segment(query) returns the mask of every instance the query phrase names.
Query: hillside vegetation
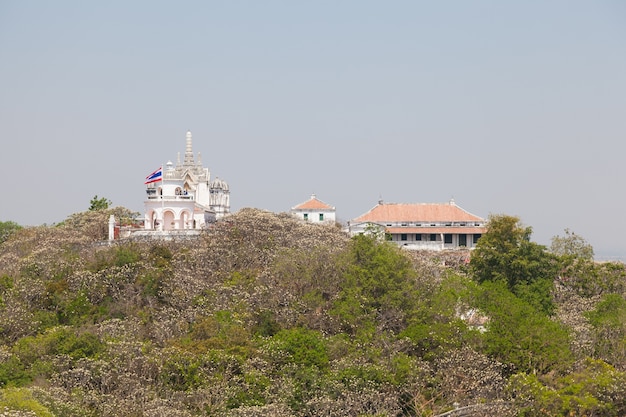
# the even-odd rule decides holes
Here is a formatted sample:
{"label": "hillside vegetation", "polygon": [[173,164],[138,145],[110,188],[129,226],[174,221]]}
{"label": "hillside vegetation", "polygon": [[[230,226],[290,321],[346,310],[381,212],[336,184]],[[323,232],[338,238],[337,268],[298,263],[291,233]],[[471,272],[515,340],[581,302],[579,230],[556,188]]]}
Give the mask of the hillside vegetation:
{"label": "hillside vegetation", "polygon": [[130,215],[123,209],[103,209],[72,215],[62,225],[28,228],[13,227],[0,243],[0,416],[120,416],[124,417],[259,416],[454,416],[626,416],[626,271],[622,263],[595,263],[584,240],[572,234],[556,238],[551,250],[530,241],[531,229],[521,225],[516,217],[492,216],[487,232],[471,255],[464,251],[433,253],[403,251],[385,240],[367,236],[348,237],[337,227],[308,224],[284,215],[246,208],[220,222],[196,240],[103,242],[109,214]]}

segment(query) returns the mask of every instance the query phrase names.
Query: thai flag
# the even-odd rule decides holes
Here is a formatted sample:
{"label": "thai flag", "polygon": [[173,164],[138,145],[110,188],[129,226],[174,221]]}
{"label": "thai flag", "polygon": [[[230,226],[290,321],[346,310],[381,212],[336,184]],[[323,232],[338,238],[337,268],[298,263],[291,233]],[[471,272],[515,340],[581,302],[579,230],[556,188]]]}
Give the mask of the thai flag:
{"label": "thai flag", "polygon": [[159,168],[152,173],[146,177],[146,180],[144,184],[147,184],[159,181],[163,180],[162,179],[162,167]]}

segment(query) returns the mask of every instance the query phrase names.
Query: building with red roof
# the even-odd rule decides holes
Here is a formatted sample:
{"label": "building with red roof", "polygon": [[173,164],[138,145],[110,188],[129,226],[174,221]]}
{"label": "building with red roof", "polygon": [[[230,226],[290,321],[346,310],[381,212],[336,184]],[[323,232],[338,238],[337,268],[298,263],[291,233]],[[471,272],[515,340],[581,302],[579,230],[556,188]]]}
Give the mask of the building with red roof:
{"label": "building with red roof", "polygon": [[302,220],[318,223],[323,222],[336,222],[336,211],[334,207],[318,199],[314,193],[310,199],[291,208],[291,214]]}
{"label": "building with red roof", "polygon": [[436,250],[466,248],[473,248],[481,236],[486,230],[485,219],[470,213],[455,204],[454,199],[447,203],[418,203],[414,204],[394,203],[385,203],[381,200],[377,205],[367,212],[349,222],[348,229],[351,235],[366,233],[377,230],[383,232],[394,242],[409,249],[421,249]]}

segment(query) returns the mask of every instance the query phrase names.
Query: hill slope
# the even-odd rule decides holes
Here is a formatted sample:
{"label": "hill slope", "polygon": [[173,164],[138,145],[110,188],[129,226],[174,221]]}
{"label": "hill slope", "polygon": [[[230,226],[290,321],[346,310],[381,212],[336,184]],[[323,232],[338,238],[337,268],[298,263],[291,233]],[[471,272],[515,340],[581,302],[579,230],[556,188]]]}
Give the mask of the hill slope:
{"label": "hill slope", "polygon": [[593,280],[573,279],[554,288],[557,313],[549,318],[502,288],[474,282],[465,267],[466,253],[406,253],[392,245],[363,236],[350,239],[336,227],[303,223],[286,215],[244,208],[192,241],[125,241],[102,245],[100,223],[108,218],[108,212],[76,214],[61,226],[20,229],[0,246],[0,406],[6,415],[73,416],[399,416],[436,415],[460,406],[476,415],[537,415],[543,409],[555,415],[569,411],[617,416],[626,412],[626,386],[622,314],[626,314],[619,280],[625,275],[623,265],[586,266],[590,270],[576,272]]}

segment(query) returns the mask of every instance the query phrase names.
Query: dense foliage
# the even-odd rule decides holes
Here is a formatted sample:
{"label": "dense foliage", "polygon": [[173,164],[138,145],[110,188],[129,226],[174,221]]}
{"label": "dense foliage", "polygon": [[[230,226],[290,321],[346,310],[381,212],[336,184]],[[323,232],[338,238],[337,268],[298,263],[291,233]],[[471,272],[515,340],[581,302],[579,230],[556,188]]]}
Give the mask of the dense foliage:
{"label": "dense foliage", "polygon": [[470,263],[473,277],[480,282],[498,282],[504,285],[517,296],[547,313],[551,313],[553,309],[551,294],[551,289],[558,267],[555,257],[542,246],[531,241],[532,228],[521,225],[519,218],[505,215],[491,215],[487,226],[488,231],[479,241]]}
{"label": "dense foliage", "polygon": [[22,228],[18,223],[11,221],[6,221],[4,222],[0,221],[0,243],[6,241],[11,234],[21,229]]}
{"label": "dense foliage", "polygon": [[510,216],[494,216],[468,266],[469,251],[408,252],[372,235],[350,238],[335,226],[307,224],[289,216],[246,208],[219,222],[197,239],[176,241],[155,240],[103,242],[108,215],[131,218],[129,210],[103,208],[73,215],[55,227],[16,228],[0,246],[0,416],[279,416],[438,416],[454,409],[480,416],[558,416],[573,415],[618,416],[626,414],[626,295],[624,264],[592,262],[584,245],[579,237],[551,251],[530,241],[530,230]]}

